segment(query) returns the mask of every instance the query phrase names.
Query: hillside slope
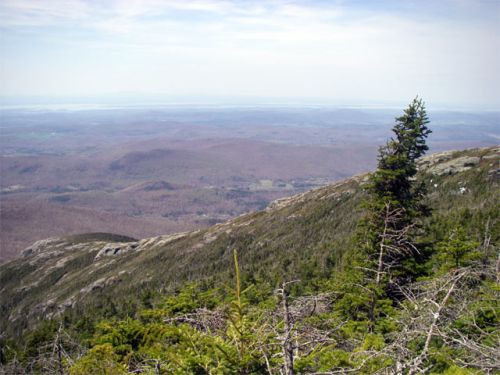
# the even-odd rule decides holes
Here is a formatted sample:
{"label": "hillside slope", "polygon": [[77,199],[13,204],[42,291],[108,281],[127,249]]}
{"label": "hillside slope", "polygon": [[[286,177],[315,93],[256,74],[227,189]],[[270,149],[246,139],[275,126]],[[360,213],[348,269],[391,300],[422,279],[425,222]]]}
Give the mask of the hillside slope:
{"label": "hillside slope", "polygon": [[[50,317],[69,309],[104,308],[112,301],[117,304],[152,291],[170,292],[187,281],[196,280],[211,286],[218,281],[227,281],[231,276],[231,258],[233,249],[238,249],[243,276],[256,280],[264,281],[273,286],[285,277],[301,279],[308,288],[315,288],[306,281],[326,277],[348,259],[344,256],[350,245],[350,238],[361,214],[358,209],[367,175],[359,175],[346,180],[272,203],[266,210],[247,214],[208,229],[140,240],[103,234],[94,234],[42,240],[25,250],[24,257],[0,266],[0,331],[10,334],[17,334],[41,316]],[[428,182],[429,196],[434,212],[429,222],[440,216],[454,216],[466,210],[471,219],[465,225],[488,220],[492,233],[498,237],[498,198],[500,194],[499,147],[436,154],[420,160],[421,178]],[[482,227],[472,228],[481,236]]]}

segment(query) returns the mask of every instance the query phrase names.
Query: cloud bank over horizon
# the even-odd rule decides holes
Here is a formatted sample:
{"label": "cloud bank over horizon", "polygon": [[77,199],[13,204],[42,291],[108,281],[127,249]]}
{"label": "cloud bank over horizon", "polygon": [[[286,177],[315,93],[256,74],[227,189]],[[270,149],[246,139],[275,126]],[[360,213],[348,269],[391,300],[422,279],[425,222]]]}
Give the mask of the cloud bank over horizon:
{"label": "cloud bank over horizon", "polygon": [[205,0],[168,1],[152,0],[117,0],[106,2],[75,0],[41,1],[5,0],[0,3],[0,97],[50,96],[55,97],[76,96],[97,97],[105,95],[153,95],[169,97],[270,98],[308,99],[328,103],[367,103],[406,102],[418,93],[429,103],[469,108],[500,109],[500,2],[467,0],[419,1],[227,1]]}

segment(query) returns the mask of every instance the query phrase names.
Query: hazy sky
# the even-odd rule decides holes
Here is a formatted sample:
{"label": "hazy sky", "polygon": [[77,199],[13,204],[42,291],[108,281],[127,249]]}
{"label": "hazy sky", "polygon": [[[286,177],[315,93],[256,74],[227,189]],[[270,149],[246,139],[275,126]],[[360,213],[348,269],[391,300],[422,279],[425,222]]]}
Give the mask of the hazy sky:
{"label": "hazy sky", "polygon": [[332,103],[368,103],[407,102],[418,93],[429,103],[459,108],[464,107],[500,109],[500,0],[395,0],[311,1],[113,0],[92,1],[72,0],[0,0],[0,96],[98,96],[119,94],[176,97],[249,97],[304,99]]}

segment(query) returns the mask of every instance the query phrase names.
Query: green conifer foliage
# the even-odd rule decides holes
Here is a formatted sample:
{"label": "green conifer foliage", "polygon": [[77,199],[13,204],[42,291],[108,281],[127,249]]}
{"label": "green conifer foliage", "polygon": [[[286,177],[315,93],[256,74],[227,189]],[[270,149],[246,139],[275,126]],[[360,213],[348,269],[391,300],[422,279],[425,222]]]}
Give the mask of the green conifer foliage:
{"label": "green conifer foliage", "polygon": [[438,261],[441,265],[441,269],[446,271],[452,268],[456,268],[468,266],[474,261],[477,261],[481,258],[482,254],[479,250],[480,243],[478,241],[469,239],[463,229],[459,227],[456,227],[445,240],[438,243],[436,247],[438,252],[437,255]]}
{"label": "green conifer foliage", "polygon": [[367,268],[372,270],[372,276],[378,286],[382,286],[383,280],[387,281],[395,277],[401,277],[404,272],[401,268],[405,258],[412,257],[417,250],[413,241],[414,231],[420,217],[427,215],[429,210],[422,201],[425,194],[425,185],[416,183],[415,177],[417,172],[416,159],[422,156],[428,149],[425,141],[430,131],[427,126],[429,122],[423,101],[416,97],[402,115],[396,119],[396,123],[392,130],[395,135],[386,145],[379,150],[378,167],[371,177],[368,189],[369,197],[365,204],[367,212],[362,224],[364,231],[363,247],[368,259]]}
{"label": "green conifer foliage", "polygon": [[[401,285],[409,281],[411,275],[404,267],[419,252],[415,239],[420,218],[430,213],[423,201],[426,192],[425,185],[416,182],[417,167],[416,159],[422,156],[428,148],[425,141],[430,132],[427,126],[429,122],[423,101],[417,97],[410,104],[402,116],[396,118],[396,123],[393,128],[394,137],[389,140],[386,145],[379,149],[378,169],[371,175],[367,190],[369,196],[364,203],[365,215],[360,223],[356,243],[359,248],[359,258],[351,262],[362,279],[358,292],[365,295],[365,304],[355,308],[356,316],[365,315],[370,323],[368,327],[371,332],[377,330],[376,324],[383,325],[384,317],[390,313],[392,301],[399,299],[398,290]],[[352,293],[346,299],[352,299]],[[377,327],[385,331],[387,328]]]}
{"label": "green conifer foliage", "polygon": [[405,219],[409,219],[413,216],[417,216],[425,212],[421,200],[425,192],[422,185],[417,185],[414,179],[417,172],[416,159],[424,155],[428,148],[425,141],[431,131],[427,126],[429,120],[425,109],[425,105],[421,99],[415,98],[401,117],[396,118],[396,123],[392,130],[395,136],[384,146],[379,149],[378,168],[371,178],[369,192],[371,197],[369,207],[374,210],[382,208],[388,203],[405,210]]}
{"label": "green conifer foliage", "polygon": [[115,353],[111,344],[103,344],[101,345],[97,345],[90,349],[87,354],[83,357],[71,368],[70,373],[72,375],[83,375],[92,374],[113,375],[128,374],[127,367],[123,364],[118,362],[119,356]]}

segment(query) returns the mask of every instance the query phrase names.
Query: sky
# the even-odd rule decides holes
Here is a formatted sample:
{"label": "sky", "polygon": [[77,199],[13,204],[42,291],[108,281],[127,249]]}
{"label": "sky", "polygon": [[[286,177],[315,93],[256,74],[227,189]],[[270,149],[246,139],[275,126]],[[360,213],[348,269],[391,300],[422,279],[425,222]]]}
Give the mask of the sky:
{"label": "sky", "polygon": [[452,108],[500,109],[500,0],[326,0],[322,1],[136,0],[105,0],[95,1],[73,0],[0,0],[0,97],[28,101],[34,98],[116,98],[121,99],[170,100],[269,101],[303,103],[346,104],[374,104],[407,103],[418,93],[427,103]]}

